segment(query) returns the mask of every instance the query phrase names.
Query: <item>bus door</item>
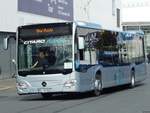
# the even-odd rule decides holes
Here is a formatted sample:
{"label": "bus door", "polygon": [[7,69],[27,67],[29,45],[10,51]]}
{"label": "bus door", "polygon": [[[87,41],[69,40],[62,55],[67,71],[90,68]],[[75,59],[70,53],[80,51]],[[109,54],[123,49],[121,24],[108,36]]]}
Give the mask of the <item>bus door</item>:
{"label": "bus door", "polygon": [[104,86],[108,87],[110,86],[114,86],[116,83],[116,78],[117,80],[116,74],[118,70],[118,66],[116,62],[117,59],[114,59],[117,57],[114,57],[118,54],[117,43],[117,37],[116,39],[117,34],[116,32],[105,30],[101,30],[101,31],[97,33],[97,41],[95,45],[95,47],[97,50],[97,55],[98,63],[103,66],[102,73],[102,77]]}
{"label": "bus door", "polygon": [[93,80],[92,82],[94,73],[94,69],[96,62],[96,53],[95,49],[93,45],[93,42],[95,38],[96,34],[95,34],[97,30],[95,29],[86,28],[82,28],[78,27],[77,30],[77,35],[75,41],[75,59],[76,65],[75,63],[76,69],[77,70],[75,71],[80,72],[80,81],[82,85],[82,88],[85,90],[90,89],[92,86]]}
{"label": "bus door", "polygon": [[120,35],[123,33],[119,33],[118,37],[119,37],[117,41],[117,47],[118,55],[114,58],[118,61],[116,62],[118,66],[118,70],[116,74],[116,84],[119,85],[127,83],[130,81],[130,71],[129,73],[130,69],[130,65],[129,60],[131,55],[128,53],[132,53],[132,51],[128,48],[132,48],[130,43],[128,43],[130,42],[125,39],[127,38],[122,37],[125,35]]}
{"label": "bus door", "polygon": [[102,72],[103,85],[106,87],[108,87],[116,85],[116,80],[118,79],[118,75],[117,77],[116,74],[118,70],[118,65],[116,64],[115,63],[113,59],[112,51],[103,51],[103,53],[100,52],[99,55],[99,65],[100,63],[103,67]]}

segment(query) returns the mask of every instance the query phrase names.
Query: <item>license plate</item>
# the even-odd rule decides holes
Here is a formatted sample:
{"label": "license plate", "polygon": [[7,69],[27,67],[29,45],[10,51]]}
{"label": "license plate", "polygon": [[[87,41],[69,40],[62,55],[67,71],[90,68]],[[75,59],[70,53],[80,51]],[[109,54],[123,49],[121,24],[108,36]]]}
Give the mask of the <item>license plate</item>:
{"label": "license plate", "polygon": [[38,89],[38,92],[45,93],[46,92],[50,92],[51,90],[51,88],[42,88]]}

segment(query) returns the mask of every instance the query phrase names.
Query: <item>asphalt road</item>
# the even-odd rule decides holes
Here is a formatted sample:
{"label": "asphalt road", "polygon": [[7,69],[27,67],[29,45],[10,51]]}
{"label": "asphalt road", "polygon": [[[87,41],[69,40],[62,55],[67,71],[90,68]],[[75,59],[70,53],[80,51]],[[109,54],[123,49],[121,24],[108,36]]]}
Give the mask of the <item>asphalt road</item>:
{"label": "asphalt road", "polygon": [[148,74],[148,78],[144,81],[136,86],[136,87],[132,89],[128,88],[128,86],[119,87],[115,88],[105,89],[102,95],[98,97],[93,96],[88,93],[75,95],[56,95],[51,98],[47,100],[44,99],[39,95],[21,96],[17,95],[15,88],[8,89],[6,90],[0,91],[0,113],[150,113],[150,80],[149,76],[150,74]]}

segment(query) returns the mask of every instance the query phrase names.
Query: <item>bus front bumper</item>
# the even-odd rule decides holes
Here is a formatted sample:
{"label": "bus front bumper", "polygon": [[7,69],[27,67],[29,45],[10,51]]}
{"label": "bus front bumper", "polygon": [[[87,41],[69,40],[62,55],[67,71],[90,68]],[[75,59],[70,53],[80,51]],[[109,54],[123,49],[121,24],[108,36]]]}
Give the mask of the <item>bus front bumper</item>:
{"label": "bus front bumper", "polygon": [[[32,84],[29,82],[25,81],[21,81],[17,82],[17,91],[19,95],[31,94],[46,93],[63,93],[76,92],[80,92],[77,86],[78,86],[77,83],[77,81],[75,80],[69,80],[67,81],[66,81],[62,83],[57,84],[53,84],[49,82],[45,82],[45,84],[49,84],[46,86],[44,86],[40,85],[39,87],[35,87],[36,85],[32,83]],[[41,83],[39,82],[41,84],[43,83],[44,85],[44,82],[41,81]]]}

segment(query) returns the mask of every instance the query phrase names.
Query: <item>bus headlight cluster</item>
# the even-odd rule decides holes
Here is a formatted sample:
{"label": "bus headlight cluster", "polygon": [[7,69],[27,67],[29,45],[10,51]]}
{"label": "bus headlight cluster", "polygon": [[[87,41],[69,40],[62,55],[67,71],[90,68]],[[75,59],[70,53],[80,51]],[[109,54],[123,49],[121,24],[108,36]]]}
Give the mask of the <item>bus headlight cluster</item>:
{"label": "bus headlight cluster", "polygon": [[74,84],[78,81],[74,80],[69,80],[65,82],[64,85],[66,87],[71,87],[76,85]]}
{"label": "bus headlight cluster", "polygon": [[18,82],[17,84],[18,88],[24,89],[28,89],[26,88],[29,87],[29,85],[25,82]]}

